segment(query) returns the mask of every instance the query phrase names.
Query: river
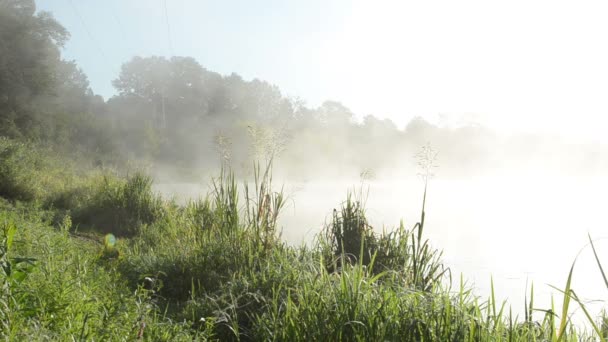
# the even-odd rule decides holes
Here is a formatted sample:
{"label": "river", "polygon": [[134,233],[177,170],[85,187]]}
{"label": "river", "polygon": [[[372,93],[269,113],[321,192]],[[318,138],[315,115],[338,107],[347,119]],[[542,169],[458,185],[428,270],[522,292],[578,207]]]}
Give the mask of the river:
{"label": "river", "polygon": [[[608,293],[590,248],[583,248],[588,242],[588,233],[593,237],[601,260],[608,268],[608,177],[577,177],[516,174],[510,175],[504,173],[499,176],[484,176],[466,179],[433,179],[429,182],[426,209],[425,235],[435,247],[443,250],[445,264],[451,268],[456,291],[461,273],[482,299],[487,299],[490,294],[490,280],[493,276],[497,299],[505,299],[523,320],[524,297],[533,282],[535,309],[550,309],[552,294],[558,309],[563,296],[549,285],[564,289],[570,267],[580,251],[574,273],[572,287],[580,297],[586,300],[605,300]],[[396,180],[354,181],[316,181],[289,183],[284,184],[284,191],[290,198],[280,218],[283,239],[292,244],[309,243],[329,218],[333,208],[338,208],[349,190],[363,188],[368,194],[366,204],[368,219],[377,231],[395,228],[403,218],[407,228],[419,221],[424,183],[416,178]],[[206,193],[207,186],[181,183],[177,184],[157,184],[156,189],[166,195],[172,195],[181,200]],[[596,314],[606,302],[590,302],[589,307]],[[582,315],[577,313],[575,321],[581,321]],[[540,319],[543,313],[539,312],[536,318]]]}

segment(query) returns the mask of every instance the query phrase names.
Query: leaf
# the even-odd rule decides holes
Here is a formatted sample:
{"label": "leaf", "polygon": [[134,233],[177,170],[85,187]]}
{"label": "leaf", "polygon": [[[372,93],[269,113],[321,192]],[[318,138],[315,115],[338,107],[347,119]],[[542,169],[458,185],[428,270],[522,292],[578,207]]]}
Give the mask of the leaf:
{"label": "leaf", "polygon": [[9,223],[5,223],[5,227],[6,241],[7,250],[10,250],[12,245],[16,229],[15,225],[11,222],[7,222]]}
{"label": "leaf", "polygon": [[568,316],[568,312],[571,296],[570,297],[571,289],[571,282],[574,268],[576,261],[576,259],[572,265],[568,276],[566,286],[564,291],[564,298],[562,308],[562,312],[559,330],[557,341],[561,341],[564,336],[567,326],[568,320],[569,322]]}
{"label": "leaf", "polygon": [[583,311],[586,317],[599,337],[600,341],[604,342],[606,341],[602,334],[602,332],[595,322],[586,308],[584,304],[578,297],[574,291],[575,290],[571,290],[571,296],[579,305]]}
{"label": "leaf", "polygon": [[608,280],[602,266],[598,256],[592,240],[590,235],[588,235],[589,239],[594,255],[595,258],[601,273],[605,284],[608,289]]}

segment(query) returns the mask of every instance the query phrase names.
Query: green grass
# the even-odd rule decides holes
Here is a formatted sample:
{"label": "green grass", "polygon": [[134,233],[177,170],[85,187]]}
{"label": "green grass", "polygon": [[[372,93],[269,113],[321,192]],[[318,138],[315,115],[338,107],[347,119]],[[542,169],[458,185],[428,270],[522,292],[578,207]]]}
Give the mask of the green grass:
{"label": "green grass", "polygon": [[[0,160],[0,167],[11,172],[0,179],[2,194],[0,204],[0,336],[6,340],[185,341],[199,340],[348,341],[560,341],[601,340],[606,338],[606,317],[589,317],[591,330],[584,332],[570,322],[573,306],[585,307],[571,287],[572,271],[562,294],[563,311],[535,308],[533,288],[527,297],[525,318],[514,316],[508,304],[496,302],[493,284],[490,299],[477,298],[462,277],[456,288],[449,286],[450,270],[424,236],[424,206],[419,221],[410,229],[401,224],[397,229],[377,235],[368,224],[362,199],[349,194],[334,212],[333,220],[313,244],[296,247],[282,243],[276,223],[285,200],[282,191],[273,188],[271,167],[254,167],[255,180],[240,187],[229,169],[225,169],[213,181],[213,189],[209,195],[180,206],[151,192],[151,179],[140,172],[125,178],[106,173],[73,171],[37,152],[33,146],[6,147],[14,142],[2,141],[7,158]],[[103,243],[105,232],[117,235],[116,253],[109,253]],[[27,166],[38,159],[43,168],[37,169]],[[606,279],[600,260],[596,258],[601,273]],[[38,179],[48,169],[48,179]],[[18,158],[19,153],[32,158]]]}
{"label": "green grass", "polygon": [[152,179],[146,175],[138,172],[124,180],[105,176],[93,190],[93,196],[85,201],[75,210],[73,218],[75,222],[89,227],[104,233],[112,233],[119,236],[132,236],[138,233],[142,225],[148,225],[162,219],[165,214],[165,207],[161,198],[152,192]]}

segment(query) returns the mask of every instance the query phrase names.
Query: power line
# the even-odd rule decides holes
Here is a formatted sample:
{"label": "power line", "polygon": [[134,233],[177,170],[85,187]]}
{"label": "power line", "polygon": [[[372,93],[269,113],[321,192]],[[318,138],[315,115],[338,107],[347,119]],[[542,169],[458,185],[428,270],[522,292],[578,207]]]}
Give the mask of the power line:
{"label": "power line", "polygon": [[110,0],[109,3],[110,10],[116,22],[121,33],[123,42],[126,46],[126,32],[118,15],[114,4],[114,0]]}
{"label": "power line", "polygon": [[77,8],[72,1],[73,0],[68,0],[72,8],[76,15],[79,19],[85,31],[94,45],[95,45],[103,59],[106,61],[108,61],[107,57],[103,50],[94,37],[91,32],[88,28],[83,18]]}
{"label": "power line", "polygon": [[171,37],[171,33],[169,21],[167,6],[167,1],[165,0],[163,1],[165,14],[165,19],[167,31],[167,35],[169,46],[169,48],[171,56],[174,56],[172,40]]}

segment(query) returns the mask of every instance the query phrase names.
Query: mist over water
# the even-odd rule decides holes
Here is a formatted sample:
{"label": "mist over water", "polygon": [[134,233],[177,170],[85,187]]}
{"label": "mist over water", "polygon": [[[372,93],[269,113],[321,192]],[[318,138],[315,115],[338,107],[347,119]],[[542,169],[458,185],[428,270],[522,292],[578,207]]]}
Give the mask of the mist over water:
{"label": "mist over water", "polygon": [[[588,3],[582,6],[556,2],[460,3],[328,1],[247,3],[184,1],[101,2],[0,0],[0,214],[12,215],[25,202],[62,229],[62,239],[76,243],[56,253],[77,255],[90,250],[69,229],[115,234],[119,260],[130,297],[106,295],[121,300],[120,318],[110,325],[122,329],[136,321],[142,324],[138,336],[163,326],[199,333],[257,340],[284,339],[282,329],[299,336],[336,330],[340,339],[350,339],[340,331],[376,333],[384,339],[408,329],[416,341],[433,324],[446,333],[476,338],[479,331],[500,339],[504,334],[536,334],[536,325],[553,337],[555,324],[542,312],[516,328],[510,325],[509,306],[521,323],[533,289],[535,310],[561,312],[562,292],[575,259],[572,288],[586,304],[593,318],[602,320],[602,333],[608,334],[606,285],[588,242],[593,238],[601,261],[608,264],[608,141],[604,119],[608,110],[608,50],[596,42],[605,40],[607,6]],[[384,283],[367,269],[353,268],[368,284],[365,301],[387,300],[380,309],[370,306],[359,316],[359,291],[349,300],[333,291],[334,275],[350,275],[343,261],[319,275],[319,258],[309,251],[275,247],[273,205],[283,198],[261,189],[255,225],[238,225],[233,203],[179,209],[152,194],[149,188],[181,204],[211,194],[218,171],[241,184],[252,181],[255,173],[271,165],[273,188],[288,198],[278,220],[282,240],[290,246],[313,245],[351,192],[363,204],[369,224],[380,234],[403,225],[410,230],[419,222],[425,195],[424,239],[443,253],[441,260],[452,272],[444,284],[457,294],[461,277],[480,303],[457,303],[458,318],[445,310],[446,289],[427,291],[439,279],[426,274],[424,252],[408,255],[421,241],[394,239],[384,245],[386,268],[399,276]],[[51,284],[81,284],[81,275],[106,272],[104,264],[78,262],[55,263],[44,251],[40,264],[77,267],[73,277],[38,283],[54,304],[38,303],[42,311],[56,304]],[[292,303],[303,304],[315,289],[328,307],[310,312],[311,325],[299,323],[309,312],[288,309]],[[28,308],[14,311],[38,334],[56,329]],[[64,333],[82,325],[81,337],[99,321],[77,307]],[[506,312],[492,323],[494,313],[472,314],[495,292],[497,304],[507,299]],[[96,277],[90,289],[117,290],[108,284],[116,278]],[[577,302],[571,305],[575,324],[588,327]],[[344,224],[348,241],[366,226]],[[199,233],[201,220],[217,228],[220,235]],[[240,304],[251,294],[264,308]],[[141,315],[142,289],[152,309]],[[238,204],[244,209],[247,200],[241,188]],[[323,258],[344,249],[338,242]],[[419,289],[433,305],[420,304]],[[295,253],[306,262],[292,268]],[[157,315],[165,304],[177,310]],[[338,309],[333,300],[350,304]],[[48,312],[53,320],[65,316]],[[413,302],[415,316],[407,316]]]}
{"label": "mist over water", "polygon": [[[598,313],[604,302],[590,302],[605,299],[605,288],[590,247],[584,248],[588,243],[587,233],[595,240],[600,260],[608,260],[608,245],[607,238],[608,216],[604,213],[608,197],[608,177],[596,176],[574,176],[547,169],[545,176],[537,170],[533,172],[505,172],[462,178],[449,178],[438,176],[430,180],[427,197],[424,235],[431,240],[431,245],[444,251],[443,260],[452,272],[453,290],[457,292],[461,273],[466,283],[473,286],[481,300],[486,300],[491,294],[490,280],[494,278],[494,289],[498,300],[507,299],[515,314],[524,315],[525,295],[529,301],[530,287],[534,283],[534,308],[550,310],[553,295],[556,311],[561,307],[562,295],[549,284],[563,290],[572,263],[578,255],[572,287],[580,297],[585,299],[593,313]],[[311,180],[304,182],[282,182],[275,178],[275,188],[283,187],[290,200],[280,216],[283,240],[290,244],[313,243],[315,237],[331,219],[332,208],[338,209],[348,191],[364,191],[367,218],[377,232],[398,227],[400,220],[409,228],[419,221],[424,185],[412,167],[409,173],[400,178],[367,180]],[[207,193],[209,187],[193,183],[171,184],[157,184],[157,190],[183,200]],[[576,322],[583,322],[582,312],[574,315]]]}

